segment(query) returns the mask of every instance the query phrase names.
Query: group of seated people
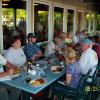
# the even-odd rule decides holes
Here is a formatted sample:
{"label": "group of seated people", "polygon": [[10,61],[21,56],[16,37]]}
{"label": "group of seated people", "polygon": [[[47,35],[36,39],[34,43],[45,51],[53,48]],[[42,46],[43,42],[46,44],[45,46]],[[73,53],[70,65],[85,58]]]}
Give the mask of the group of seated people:
{"label": "group of seated people", "polygon": [[[11,47],[2,55],[4,56],[0,55],[0,77],[8,76],[9,75],[13,75],[15,69],[16,71],[17,69],[18,68],[23,67],[26,62],[29,61],[33,61],[33,62],[37,60],[38,58],[42,56],[42,53],[39,47],[35,42],[36,42],[36,38],[34,34],[33,33],[29,33],[27,37],[28,41],[28,42],[24,47],[23,49],[21,46],[21,40],[19,36],[13,36],[11,39],[11,43],[10,41]],[[18,100],[19,97],[21,92],[20,90],[13,87],[7,86],[3,84],[0,84],[0,100]],[[3,64],[6,67],[4,71],[3,66]]]}
{"label": "group of seated people", "polygon": [[63,32],[63,33],[58,36],[52,41],[48,42],[48,44],[45,51],[45,56],[49,56],[56,53],[57,50],[62,56],[62,53],[64,57],[64,61],[66,64],[66,77],[65,81],[66,85],[68,85],[74,88],[76,87],[79,79],[82,74],[86,74],[89,70],[91,67],[92,71],[90,74],[92,76],[95,70],[97,65],[98,65],[99,62],[100,64],[100,37],[97,39],[98,36],[88,37],[86,30],[83,30],[83,31],[74,35],[72,35],[69,31],[67,34]]}
{"label": "group of seated people", "polygon": [[[6,76],[8,75],[12,75],[14,71],[15,70],[20,67],[21,67],[28,61],[36,62],[35,61],[39,58],[43,56],[47,57],[58,52],[59,54],[64,56],[64,60],[63,60],[66,64],[66,85],[70,85],[72,87],[76,87],[81,74],[86,74],[91,67],[92,71],[91,75],[93,75],[94,72],[98,63],[100,60],[100,54],[98,51],[98,50],[100,51],[100,42],[96,43],[95,40],[96,39],[90,38],[88,40],[88,37],[86,35],[85,29],[82,33],[78,34],[72,36],[72,35],[69,31],[68,34],[64,33],[64,32],[62,33],[53,40],[48,42],[47,43],[47,44],[44,55],[39,47],[36,42],[37,38],[34,33],[29,33],[27,37],[28,41],[24,46],[22,49],[21,44],[21,42],[20,37],[16,36],[13,36],[10,43],[11,43],[11,47],[5,52],[4,57],[1,54],[0,57],[0,64],[5,66],[8,67],[5,72],[3,69],[3,67],[0,67],[0,77]],[[19,96],[21,91],[18,89],[6,86],[2,84],[0,84],[0,100],[18,100]],[[81,48],[81,56],[79,57],[77,57],[77,53],[75,49],[76,47],[77,46],[79,47],[77,48]],[[95,46],[96,46],[93,51],[92,46]],[[9,96],[8,90],[9,91],[11,91]],[[96,53],[94,50],[97,50]],[[78,43],[80,45],[77,45]]]}

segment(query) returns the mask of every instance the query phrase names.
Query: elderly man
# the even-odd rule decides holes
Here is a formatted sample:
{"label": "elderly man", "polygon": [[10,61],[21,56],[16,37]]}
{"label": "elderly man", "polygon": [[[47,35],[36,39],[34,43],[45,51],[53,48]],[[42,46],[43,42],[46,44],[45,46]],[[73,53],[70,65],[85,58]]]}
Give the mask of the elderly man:
{"label": "elderly man", "polygon": [[83,52],[80,58],[79,62],[81,66],[82,74],[86,74],[91,67],[92,71],[90,74],[92,76],[95,70],[98,63],[98,59],[97,55],[95,51],[91,49],[92,47],[92,41],[88,39],[84,39],[81,44],[81,49]]}
{"label": "elderly man", "polygon": [[[18,100],[20,94],[20,90],[17,89],[3,84],[1,82],[0,84],[0,100]],[[14,70],[16,70],[16,66],[15,66],[10,63],[0,54],[0,78],[6,76],[12,75]],[[3,66],[1,65],[4,65],[9,68],[7,69],[9,70],[5,71],[3,70]]]}
{"label": "elderly man", "polygon": [[38,59],[38,58],[42,56],[42,53],[39,47],[36,43],[37,38],[36,38],[35,34],[31,33],[29,33],[27,37],[28,38],[28,42],[24,47],[24,52],[26,56],[27,60],[31,60],[34,61]]}

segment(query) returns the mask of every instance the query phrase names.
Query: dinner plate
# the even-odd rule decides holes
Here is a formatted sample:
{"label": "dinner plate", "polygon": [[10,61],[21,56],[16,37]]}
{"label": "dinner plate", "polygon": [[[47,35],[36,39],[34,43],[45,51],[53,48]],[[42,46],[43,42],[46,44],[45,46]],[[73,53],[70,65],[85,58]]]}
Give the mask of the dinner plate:
{"label": "dinner plate", "polygon": [[11,76],[12,78],[12,79],[17,77],[21,74],[16,74]]}
{"label": "dinner plate", "polygon": [[64,69],[60,66],[52,66],[51,69],[52,72],[57,73],[59,73]]}
{"label": "dinner plate", "polygon": [[44,85],[46,82],[47,81],[42,78],[40,78],[32,80],[29,82],[30,86],[34,87],[38,87]]}
{"label": "dinner plate", "polygon": [[12,79],[11,76],[4,76],[6,77],[1,77],[0,80],[1,81],[11,80]]}

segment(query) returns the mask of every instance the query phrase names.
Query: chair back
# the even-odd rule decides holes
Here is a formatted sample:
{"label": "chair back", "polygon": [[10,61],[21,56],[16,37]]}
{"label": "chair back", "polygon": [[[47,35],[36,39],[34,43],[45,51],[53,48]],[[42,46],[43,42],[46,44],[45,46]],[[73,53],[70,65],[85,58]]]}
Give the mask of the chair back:
{"label": "chair back", "polygon": [[91,67],[88,72],[87,73],[87,74],[81,76],[81,77],[78,83],[77,88],[79,91],[84,91],[84,90],[87,84],[88,85],[89,84],[88,79],[89,79],[93,80],[91,81],[92,82],[90,83],[95,85],[96,84],[97,74],[100,67],[100,66],[97,66],[93,75],[94,76],[90,76],[90,74],[92,71]]}
{"label": "chair back", "polygon": [[77,88],[79,92],[82,92],[85,88],[86,84],[87,86],[87,81],[89,77],[91,72],[92,72],[92,71],[91,67],[88,72],[87,73],[87,74],[81,76],[81,77],[78,83]]}
{"label": "chair back", "polygon": [[92,77],[91,75],[90,77],[92,81],[91,83],[94,85],[96,85],[97,79],[97,75],[100,68],[100,66],[99,64],[96,68],[94,73]]}

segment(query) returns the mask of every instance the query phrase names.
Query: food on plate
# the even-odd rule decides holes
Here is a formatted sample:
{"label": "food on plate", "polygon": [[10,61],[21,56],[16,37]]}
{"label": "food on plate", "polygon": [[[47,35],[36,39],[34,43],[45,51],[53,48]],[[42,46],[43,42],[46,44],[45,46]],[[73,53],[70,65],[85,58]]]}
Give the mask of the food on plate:
{"label": "food on plate", "polygon": [[62,67],[58,66],[52,66],[51,69],[51,71],[56,72],[54,73],[61,72],[62,71]]}
{"label": "food on plate", "polygon": [[15,71],[14,69],[13,75],[15,75],[20,74],[20,69],[18,67]]}
{"label": "food on plate", "polygon": [[45,80],[41,78],[38,79],[32,80],[30,82],[31,87],[32,86],[39,86],[44,84],[45,82]]}

